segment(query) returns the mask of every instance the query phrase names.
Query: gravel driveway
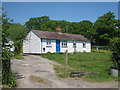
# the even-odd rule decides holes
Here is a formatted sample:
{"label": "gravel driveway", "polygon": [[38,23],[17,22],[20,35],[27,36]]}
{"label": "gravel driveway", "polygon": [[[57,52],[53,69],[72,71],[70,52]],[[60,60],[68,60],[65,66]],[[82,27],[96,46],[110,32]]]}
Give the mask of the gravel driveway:
{"label": "gravel driveway", "polygon": [[[53,69],[53,65],[57,65],[58,64],[54,62],[37,55],[28,55],[23,57],[25,58],[22,60],[17,60],[15,59],[11,60],[12,64],[12,70],[18,73],[15,73],[19,76],[18,80],[17,78],[18,88],[117,88],[118,86],[118,82],[113,81],[111,82],[91,82],[85,81],[81,79],[77,80],[71,79],[64,79],[56,77],[56,74],[54,70]],[[40,82],[32,80],[30,78],[31,75],[37,76],[42,78],[48,82],[46,83]]]}

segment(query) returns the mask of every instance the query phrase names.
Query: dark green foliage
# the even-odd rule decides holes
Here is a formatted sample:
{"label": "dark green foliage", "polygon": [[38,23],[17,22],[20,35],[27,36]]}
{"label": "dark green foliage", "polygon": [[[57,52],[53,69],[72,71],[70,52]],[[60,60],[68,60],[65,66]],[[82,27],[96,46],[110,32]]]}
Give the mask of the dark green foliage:
{"label": "dark green foliage", "polygon": [[112,60],[115,66],[119,66],[120,68],[120,38],[115,38],[111,40],[111,49],[113,53],[112,54]]}
{"label": "dark green foliage", "polygon": [[6,36],[7,38],[9,34],[8,30],[10,26],[10,22],[9,21],[10,19],[5,17],[7,16],[6,13],[3,13],[2,18],[2,84],[5,84],[13,87],[17,85],[16,84],[13,76],[11,71],[11,67],[10,54],[10,48],[9,50],[10,46],[11,45],[7,45],[8,41],[6,38]]}
{"label": "dark green foliage", "polygon": [[9,77],[11,73],[10,66],[10,56],[9,52],[5,49],[3,49],[2,54],[2,84],[8,84],[9,82]]}
{"label": "dark green foliage", "polygon": [[115,30],[116,30],[116,28],[115,24],[117,21],[115,18],[115,17],[114,13],[113,13],[109,11],[108,13],[104,14],[104,15],[99,17],[94,24],[94,27],[97,33],[96,36],[96,43],[99,45],[108,45],[111,38],[112,38],[118,35]]}
{"label": "dark green foliage", "polygon": [[11,71],[11,65],[10,56],[10,52],[5,49],[2,51],[2,84],[5,85],[3,84],[10,86],[11,87],[15,87],[16,85],[15,77],[14,76],[12,72]]}
{"label": "dark green foliage", "polygon": [[[48,21],[49,21],[49,17],[47,16],[41,16],[43,17],[31,18],[30,18],[28,22],[25,23],[27,24],[25,24],[28,29],[32,29],[41,30],[41,26],[40,28],[41,24],[43,24]],[[44,28],[45,28],[45,27],[44,26]]]}

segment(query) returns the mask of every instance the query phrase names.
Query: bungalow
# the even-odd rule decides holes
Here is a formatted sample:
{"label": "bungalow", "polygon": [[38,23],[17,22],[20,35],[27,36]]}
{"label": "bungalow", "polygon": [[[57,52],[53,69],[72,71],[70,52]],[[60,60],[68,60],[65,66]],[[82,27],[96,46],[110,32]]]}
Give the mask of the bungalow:
{"label": "bungalow", "polygon": [[79,52],[91,52],[91,44],[90,40],[89,40],[82,35],[78,34],[74,34],[62,33],[59,24],[56,30],[58,32],[52,32],[37,30],[31,30],[28,34],[24,41],[23,42],[23,53],[27,53],[40,54],[49,52],[53,53],[58,52],[66,52],[64,51],[68,50],[68,53]]}

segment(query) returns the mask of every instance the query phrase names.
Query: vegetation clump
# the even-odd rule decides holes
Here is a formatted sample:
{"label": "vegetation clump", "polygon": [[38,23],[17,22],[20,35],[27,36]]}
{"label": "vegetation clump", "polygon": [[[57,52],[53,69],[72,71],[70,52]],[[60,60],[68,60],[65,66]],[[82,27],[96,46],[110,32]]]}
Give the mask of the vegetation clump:
{"label": "vegetation clump", "polygon": [[112,56],[112,60],[115,66],[119,67],[120,69],[120,38],[114,38],[111,40],[111,44]]}
{"label": "vegetation clump", "polygon": [[6,37],[9,36],[9,32],[8,31],[10,27],[10,22],[7,22],[11,19],[7,18],[6,12],[2,14],[2,85],[7,85],[13,87],[17,86],[16,85],[15,77],[14,76],[11,70],[11,64],[10,57],[11,59],[10,52],[10,47],[12,46],[5,44],[8,43],[8,39],[7,41]]}
{"label": "vegetation clump", "polygon": [[40,77],[33,75],[31,75],[30,78],[32,80],[44,83],[46,83],[46,80]]}

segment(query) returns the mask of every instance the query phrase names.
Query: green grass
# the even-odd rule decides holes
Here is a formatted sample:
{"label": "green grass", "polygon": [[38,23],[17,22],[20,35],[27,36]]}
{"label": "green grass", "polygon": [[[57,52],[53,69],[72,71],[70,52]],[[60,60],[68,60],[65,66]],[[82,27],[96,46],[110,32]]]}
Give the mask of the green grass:
{"label": "green grass", "polygon": [[25,58],[20,54],[18,55],[14,55],[16,56],[11,57],[11,59],[20,59],[18,60],[23,59]]}
{"label": "green grass", "polygon": [[[90,75],[84,76],[82,76],[83,79],[93,81],[107,81],[116,80],[116,78],[115,78],[110,75],[109,76],[109,71],[105,71],[107,70],[111,67],[109,66],[113,66],[112,60],[111,62],[110,60],[111,54],[109,53],[100,53],[93,52],[89,53],[78,53],[70,54],[69,52],[68,57],[68,70],[67,75],[64,75],[64,73],[65,67],[64,69],[65,63],[65,54],[55,53],[53,54],[49,53],[42,55],[41,56],[45,58],[49,58],[48,59],[59,63],[64,67],[59,66],[55,66],[54,68],[58,76],[59,77],[63,78],[68,77],[70,77],[70,73],[73,72],[99,72],[99,74]],[[82,62],[80,61],[81,59],[82,61]]]}

